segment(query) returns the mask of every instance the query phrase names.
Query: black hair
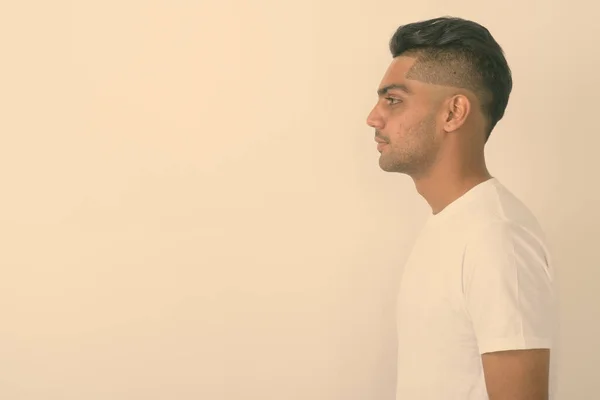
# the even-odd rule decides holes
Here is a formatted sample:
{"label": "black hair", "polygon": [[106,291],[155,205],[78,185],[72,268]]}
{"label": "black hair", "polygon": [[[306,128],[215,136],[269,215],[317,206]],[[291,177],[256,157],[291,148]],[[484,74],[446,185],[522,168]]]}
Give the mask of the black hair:
{"label": "black hair", "polygon": [[471,90],[480,100],[483,112],[488,118],[486,142],[497,123],[504,115],[512,88],[512,80],[511,71],[505,58],[503,50],[485,27],[475,22],[455,17],[441,17],[399,26],[390,41],[389,48],[394,58],[401,55],[415,55],[417,60],[411,73],[414,78],[434,83],[455,86]]}

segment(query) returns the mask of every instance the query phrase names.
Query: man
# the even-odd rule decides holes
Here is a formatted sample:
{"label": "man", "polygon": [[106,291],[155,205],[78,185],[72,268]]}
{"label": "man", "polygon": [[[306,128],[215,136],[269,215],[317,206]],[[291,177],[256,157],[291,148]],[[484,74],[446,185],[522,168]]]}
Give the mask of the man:
{"label": "man", "polygon": [[497,122],[503,117],[512,87],[511,73],[501,48],[487,30],[476,22],[455,18],[438,18],[401,26],[391,38],[390,47],[393,59],[379,86],[379,99],[368,117],[368,123],[374,130],[383,171],[405,173],[413,179],[417,190],[433,209],[405,265],[398,297],[398,349],[397,400],[543,400],[551,398],[554,378],[549,364],[554,342],[554,271],[545,245],[543,232],[532,213],[495,178],[488,171],[484,157],[484,147]]}

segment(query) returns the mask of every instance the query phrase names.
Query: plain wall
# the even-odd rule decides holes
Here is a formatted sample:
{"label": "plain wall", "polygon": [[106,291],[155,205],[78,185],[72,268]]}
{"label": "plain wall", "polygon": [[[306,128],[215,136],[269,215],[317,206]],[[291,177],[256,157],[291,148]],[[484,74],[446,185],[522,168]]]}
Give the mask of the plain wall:
{"label": "plain wall", "polygon": [[561,306],[560,399],[596,399],[600,353],[600,279],[598,247],[600,218],[598,96],[600,89],[597,15],[587,1],[487,3],[475,0],[449,2],[224,0],[174,1],[3,2],[1,6],[0,127],[0,398],[10,400],[241,399],[392,400],[395,381],[395,293],[403,262],[429,210],[408,177],[381,172],[367,115],[376,100],[375,90],[389,62],[387,42],[399,24],[446,14],[474,19],[487,26],[504,48],[514,75],[514,89],[506,114],[487,145],[490,171],[530,206],[545,228],[559,269]]}

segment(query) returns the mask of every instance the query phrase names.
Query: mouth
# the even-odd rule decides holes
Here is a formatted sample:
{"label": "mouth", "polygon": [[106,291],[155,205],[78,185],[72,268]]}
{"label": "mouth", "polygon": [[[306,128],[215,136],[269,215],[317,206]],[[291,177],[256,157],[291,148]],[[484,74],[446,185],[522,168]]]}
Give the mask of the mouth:
{"label": "mouth", "polygon": [[382,150],[388,143],[384,140],[377,137],[375,137],[375,140],[377,144],[377,149],[378,151],[382,151]]}

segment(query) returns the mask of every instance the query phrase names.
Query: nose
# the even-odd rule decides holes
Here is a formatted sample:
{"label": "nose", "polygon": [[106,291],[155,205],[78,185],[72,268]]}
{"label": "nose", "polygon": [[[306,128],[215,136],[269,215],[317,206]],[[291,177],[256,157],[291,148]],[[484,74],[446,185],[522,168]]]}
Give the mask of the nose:
{"label": "nose", "polygon": [[371,111],[368,116],[367,119],[367,124],[371,127],[377,129],[383,129],[384,122],[382,117],[378,110],[378,106],[375,106]]}

